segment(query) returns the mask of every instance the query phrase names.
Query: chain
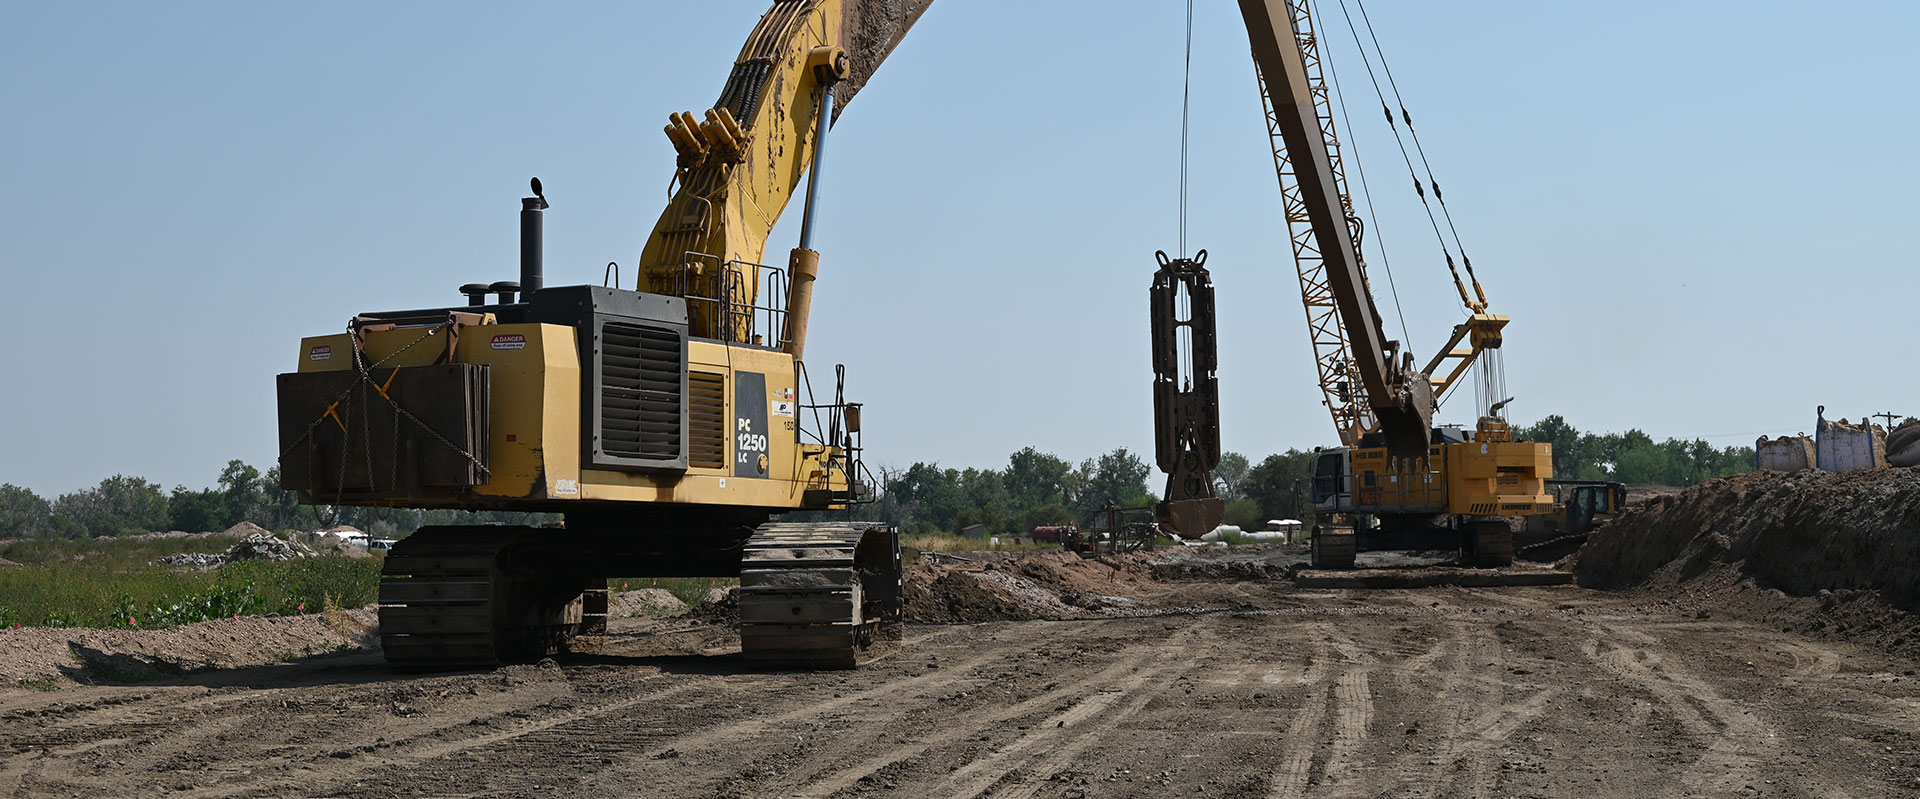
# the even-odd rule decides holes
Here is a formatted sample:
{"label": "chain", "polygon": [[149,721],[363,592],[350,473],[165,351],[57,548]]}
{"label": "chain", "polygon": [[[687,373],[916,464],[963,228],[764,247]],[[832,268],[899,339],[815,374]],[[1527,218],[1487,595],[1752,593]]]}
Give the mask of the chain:
{"label": "chain", "polygon": [[[475,456],[446,438],[403,408],[389,396],[381,392],[382,398],[392,406],[397,416],[403,417],[425,431],[437,441],[465,458],[483,474],[490,476],[490,470]],[[423,334],[370,367],[365,366],[359,347],[355,348],[355,364],[359,371],[361,385],[371,385],[373,381],[370,370],[378,367],[420,342],[431,337],[447,325],[442,325],[427,329]],[[368,474],[369,485],[374,481],[371,464],[371,441],[367,440]]]}

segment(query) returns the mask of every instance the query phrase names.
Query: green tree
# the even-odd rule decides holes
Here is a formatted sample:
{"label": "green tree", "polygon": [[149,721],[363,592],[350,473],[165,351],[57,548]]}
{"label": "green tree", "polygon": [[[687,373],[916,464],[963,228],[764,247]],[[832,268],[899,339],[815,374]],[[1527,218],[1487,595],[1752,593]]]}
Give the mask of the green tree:
{"label": "green tree", "polygon": [[171,529],[191,532],[220,531],[233,525],[227,520],[230,515],[225,496],[220,492],[210,489],[192,491],[183,486],[176,486],[169,500],[169,520],[168,525]]}
{"label": "green tree", "polygon": [[1104,454],[1097,459],[1084,462],[1079,471],[1086,476],[1075,507],[1084,517],[1111,500],[1122,507],[1138,507],[1152,502],[1153,496],[1145,481],[1153,469],[1138,456],[1121,447]]}
{"label": "green tree", "polygon": [[1069,503],[1074,497],[1073,466],[1066,461],[1049,453],[1043,453],[1030,446],[1010,455],[1008,467],[1004,474],[1004,483],[1013,507],[1023,510],[1058,502]]}
{"label": "green tree", "polygon": [[241,521],[254,519],[266,503],[260,471],[238,459],[229,462],[218,479],[218,485],[224,501],[226,526],[231,526]]}
{"label": "green tree", "polygon": [[168,499],[158,486],[142,478],[117,474],[102,481],[97,487],[60,496],[52,505],[53,513],[72,522],[83,535],[109,536],[152,531],[168,524]]}
{"label": "green tree", "polygon": [[1014,531],[1012,499],[1006,488],[1004,477],[998,470],[968,468],[959,473],[960,486],[965,495],[967,504],[976,512],[973,523],[985,524],[990,534],[997,534]]}
{"label": "green tree", "polygon": [[261,498],[260,518],[255,522],[271,529],[306,528],[315,518],[312,508],[298,504],[298,492],[281,489],[281,477],[278,465],[269,468],[260,484]]}
{"label": "green tree", "polygon": [[0,538],[33,538],[48,537],[54,534],[53,518],[50,504],[29,489],[10,484],[0,484]]}
{"label": "green tree", "polygon": [[1233,452],[1223,452],[1218,465],[1214,470],[1215,488],[1217,495],[1226,502],[1231,503],[1244,497],[1243,484],[1252,465],[1245,455]]}
{"label": "green tree", "polygon": [[1532,425],[1514,428],[1514,440],[1551,443],[1553,454],[1553,468],[1556,476],[1570,476],[1578,474],[1582,460],[1586,455],[1584,447],[1590,437],[1584,435],[1558,415],[1550,415]]}
{"label": "green tree", "polygon": [[1042,526],[1081,525],[1087,524],[1087,519],[1081,517],[1071,508],[1057,502],[1043,506],[1026,510],[1018,519],[1018,531],[1014,534],[1030,534],[1034,528]]}
{"label": "green tree", "polygon": [[1222,524],[1237,526],[1244,530],[1263,530],[1266,517],[1257,501],[1247,498],[1241,498],[1227,503]]}
{"label": "green tree", "polygon": [[916,462],[897,478],[888,483],[887,493],[896,500],[895,512],[900,516],[894,523],[908,530],[952,530],[954,521],[966,504],[966,495],[959,483],[960,471],[951,469],[942,469],[936,464]]}
{"label": "green tree", "polygon": [[1310,522],[1314,516],[1308,493],[1317,453],[1289,449],[1286,453],[1271,455],[1250,470],[1245,481],[1245,496],[1256,503],[1267,518],[1291,518]]}
{"label": "green tree", "polygon": [[1633,430],[1615,434],[1580,433],[1559,416],[1549,416],[1534,424],[1515,428],[1515,439],[1551,442],[1554,446],[1555,477],[1688,486],[1705,480],[1751,471],[1755,453],[1751,447],[1714,447],[1702,439],[1687,440],[1669,439],[1657,442],[1643,431]]}

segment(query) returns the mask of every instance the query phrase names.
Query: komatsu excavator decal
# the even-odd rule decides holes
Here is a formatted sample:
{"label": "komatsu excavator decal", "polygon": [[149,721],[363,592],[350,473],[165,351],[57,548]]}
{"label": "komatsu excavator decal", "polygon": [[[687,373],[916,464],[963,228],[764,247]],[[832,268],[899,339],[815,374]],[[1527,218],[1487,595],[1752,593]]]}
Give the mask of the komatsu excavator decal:
{"label": "komatsu excavator decal", "polygon": [[735,373],[735,475],[742,477],[766,477],[768,465],[768,408],[766,402],[756,402],[753,398],[768,397],[764,373],[742,372]]}

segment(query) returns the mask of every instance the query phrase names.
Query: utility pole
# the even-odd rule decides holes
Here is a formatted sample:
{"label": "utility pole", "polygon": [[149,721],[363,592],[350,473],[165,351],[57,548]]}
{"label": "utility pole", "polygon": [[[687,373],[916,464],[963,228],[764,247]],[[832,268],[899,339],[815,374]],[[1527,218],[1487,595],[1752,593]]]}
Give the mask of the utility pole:
{"label": "utility pole", "polygon": [[1889,412],[1875,414],[1870,414],[1868,418],[1877,418],[1886,420],[1885,428],[1890,431],[1894,428],[1894,424],[1895,420],[1905,417]]}

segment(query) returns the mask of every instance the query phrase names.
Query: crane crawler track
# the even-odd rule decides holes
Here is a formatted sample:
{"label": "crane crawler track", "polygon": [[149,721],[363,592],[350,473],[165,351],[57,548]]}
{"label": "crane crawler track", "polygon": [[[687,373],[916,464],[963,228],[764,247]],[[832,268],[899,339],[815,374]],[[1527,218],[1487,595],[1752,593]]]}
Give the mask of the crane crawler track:
{"label": "crane crawler track", "polygon": [[537,532],[526,527],[425,527],[397,543],[383,565],[378,608],[382,646],[388,665],[401,670],[430,671],[493,667],[501,664],[526,661],[594,642],[604,630],[607,599],[603,581],[542,577],[514,569],[516,550],[536,544]]}
{"label": "crane crawler track", "polygon": [[807,668],[855,668],[861,651],[882,638],[898,635],[901,600],[901,569],[897,533],[887,526],[863,522],[809,523],[775,523],[760,526],[746,544],[742,559],[739,597],[742,652],[746,660]]}

